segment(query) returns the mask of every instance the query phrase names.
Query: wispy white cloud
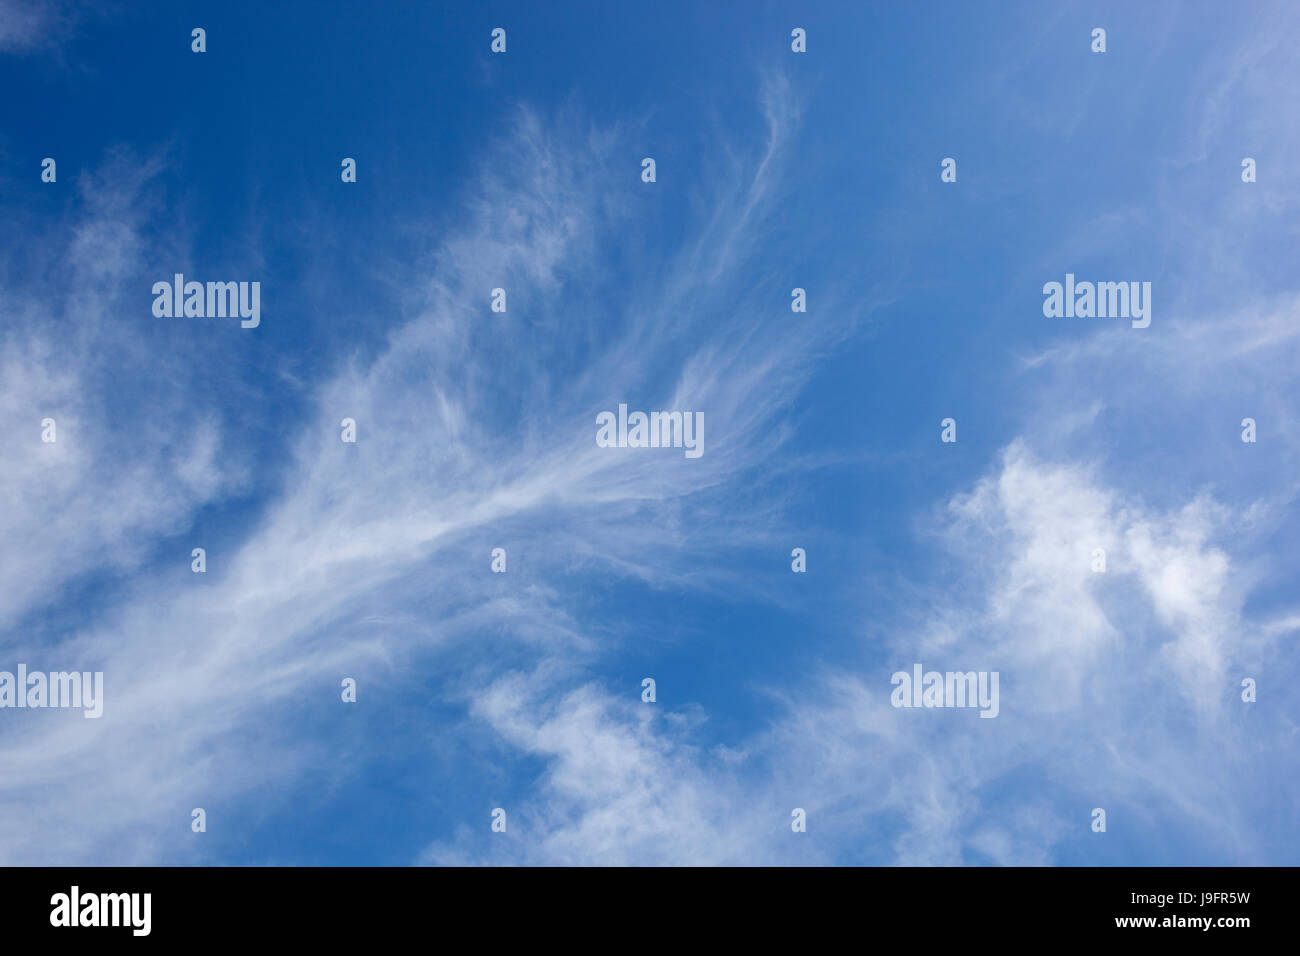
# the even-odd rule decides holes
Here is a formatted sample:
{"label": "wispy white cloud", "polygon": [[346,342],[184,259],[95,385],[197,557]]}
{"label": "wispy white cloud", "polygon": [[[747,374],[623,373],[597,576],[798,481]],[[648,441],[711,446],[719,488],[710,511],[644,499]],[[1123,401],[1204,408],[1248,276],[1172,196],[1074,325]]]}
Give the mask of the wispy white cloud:
{"label": "wispy white cloud", "polygon": [[[62,266],[24,287],[6,286],[2,297],[11,319],[0,342],[0,413],[15,431],[5,449],[0,488],[7,500],[23,504],[0,513],[0,534],[10,544],[0,551],[0,628],[48,602],[89,571],[135,569],[161,537],[186,529],[196,509],[241,485],[245,477],[244,457],[223,446],[218,422],[202,401],[193,401],[184,362],[196,353],[167,356],[152,351],[148,339],[124,332],[122,313],[139,313],[144,291],[129,285],[145,262],[169,246],[146,238],[143,230],[159,204],[147,198],[147,186],[160,174],[161,160],[112,155],[98,174],[82,177],[78,188],[84,212],[71,229],[40,239]],[[54,443],[41,442],[44,419],[54,419]],[[129,378],[136,388],[120,387]]]}
{"label": "wispy white cloud", "polygon": [[[478,701],[473,715],[545,768],[509,840],[467,832],[429,849],[425,862],[675,863],[854,862],[921,864],[1037,864],[1098,858],[1086,848],[1092,806],[1102,806],[1127,840],[1155,825],[1196,833],[1206,858],[1239,863],[1281,858],[1249,821],[1273,798],[1259,792],[1256,775],[1284,753],[1295,719],[1273,708],[1247,731],[1240,722],[1239,678],[1262,673],[1240,665],[1273,626],[1248,619],[1241,607],[1251,579],[1235,574],[1232,511],[1203,497],[1170,511],[1153,510],[1105,485],[1096,468],[1041,461],[1015,442],[985,479],[935,513],[933,531],[957,561],[958,577],[927,596],[933,610],[889,641],[883,661],[779,692],[770,729],[754,735],[741,749],[693,746],[690,722],[684,727],[586,685],[557,700],[537,690],[548,682],[518,675],[493,685]],[[992,721],[961,711],[907,711],[889,706],[890,674],[918,660],[928,668],[1001,671],[1001,715]],[[809,811],[809,833],[792,835],[788,815],[796,805]],[[1107,572],[1092,571],[1092,548],[1107,549]],[[1143,851],[1156,863],[1169,849],[1155,841]]]}
{"label": "wispy white cloud", "polygon": [[[565,301],[594,244],[619,230],[618,213],[588,185],[608,170],[609,157],[571,142],[563,119],[551,126],[525,110],[488,169],[462,229],[438,245],[420,312],[391,333],[389,346],[374,362],[350,364],[322,387],[285,466],[278,499],[234,550],[210,548],[205,579],[179,569],[144,572],[119,587],[112,605],[58,648],[67,664],[106,672],[105,716],[94,722],[31,721],[6,736],[0,800],[13,809],[35,805],[40,828],[58,838],[29,844],[33,815],[7,814],[0,845],[9,861],[186,858],[191,853],[169,836],[193,807],[215,804],[304,765],[314,751],[309,732],[288,751],[283,739],[250,739],[249,731],[283,713],[294,695],[335,692],[340,675],[389,679],[405,665],[486,626],[510,633],[539,660],[571,659],[599,637],[577,623],[532,556],[545,553],[553,530],[585,540],[584,565],[667,580],[665,559],[686,536],[702,539],[738,522],[709,501],[781,442],[778,418],[809,371],[809,355],[837,333],[833,321],[817,333],[772,323],[766,335],[751,334],[753,293],[733,269],[688,293],[690,263],[672,264],[667,301],[637,289],[634,309],[599,323]],[[46,583],[43,593],[13,586],[4,594],[14,613],[46,606],[77,568],[95,568],[99,552],[184,528],[196,507],[234,488],[223,450],[232,441],[220,422],[194,421],[187,442],[174,441],[175,419],[141,427],[137,442],[158,452],[129,464],[116,484],[106,422],[89,429],[63,410],[59,449],[82,450],[88,432],[103,434],[101,449],[76,473],[52,460],[24,470],[28,484],[66,482],[66,494],[23,517],[13,541],[65,515],[44,567],[11,547],[5,559]],[[88,216],[73,232],[72,257],[89,264],[71,297],[101,311],[85,324],[84,360],[17,381],[13,400],[44,407],[59,393],[87,397],[98,381],[94,358],[110,327],[105,311],[130,295],[119,286],[144,260],[155,261],[144,211],[107,185],[120,174],[86,181]],[[594,444],[595,413],[622,400],[704,410],[708,425],[703,459],[613,453]],[[791,112],[768,99],[768,140],[758,160],[725,171],[752,184],[730,196],[757,229]],[[649,333],[687,295],[742,310],[727,322],[677,320],[673,338]],[[588,370],[572,381],[557,377],[540,358],[569,347],[554,333],[569,323],[595,332],[575,350]],[[696,249],[724,264],[738,257],[745,230],[733,229]],[[499,542],[510,544],[509,594],[488,573],[487,552]],[[119,374],[159,361],[142,348],[118,349]],[[47,570],[79,539],[87,557],[60,577]],[[499,285],[512,291],[507,314],[486,313],[487,291]],[[338,441],[343,416],[359,421],[357,445]],[[36,796],[57,779],[67,799],[41,804]],[[474,671],[491,689],[496,665],[486,659]],[[685,508],[691,515],[664,534],[663,518]],[[98,483],[99,497],[76,512],[77,496]],[[106,502],[115,522],[94,532]],[[583,720],[596,721],[602,709],[589,701]],[[162,405],[172,409],[183,392],[172,391]],[[24,364],[10,343],[5,360]],[[622,532],[605,534],[612,516]]]}

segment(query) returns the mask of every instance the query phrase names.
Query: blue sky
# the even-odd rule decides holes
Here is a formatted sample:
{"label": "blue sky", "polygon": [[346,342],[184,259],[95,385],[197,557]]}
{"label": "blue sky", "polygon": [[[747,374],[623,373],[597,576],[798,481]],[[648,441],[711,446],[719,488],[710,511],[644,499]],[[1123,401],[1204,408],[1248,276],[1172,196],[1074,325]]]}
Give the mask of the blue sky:
{"label": "blue sky", "polygon": [[[1298,55],[1293,4],[1050,4],[193,4],[91,6],[0,0],[1,419],[0,669],[104,671],[104,717],[54,710],[0,710],[0,862],[81,864],[1272,864],[1297,863],[1297,365]],[[618,407],[703,411],[706,453],[595,446],[595,415]],[[260,281],[261,323],[153,316],[151,286],[179,272],[199,281]],[[891,674],[912,668],[1000,673],[1000,713],[890,707]],[[1044,317],[1042,287],[1065,277],[1152,283],[1152,321]],[[357,420],[356,444],[339,441],[342,418]],[[340,181],[342,158],[357,159],[357,183]],[[957,159],[957,182],[940,182],[942,158]],[[807,289],[808,312],[791,312],[792,288]],[[808,572],[791,572],[793,547],[807,549]],[[489,51],[492,28],[507,30],[506,53]],[[1090,51],[1092,28],[1107,29],[1107,52]],[[206,548],[207,572],[190,572],[193,547]],[[1257,419],[1258,442],[1240,441],[1244,417]],[[791,52],[792,28],[807,30],[807,53]],[[58,421],[57,443],[40,441],[44,417]]]}

